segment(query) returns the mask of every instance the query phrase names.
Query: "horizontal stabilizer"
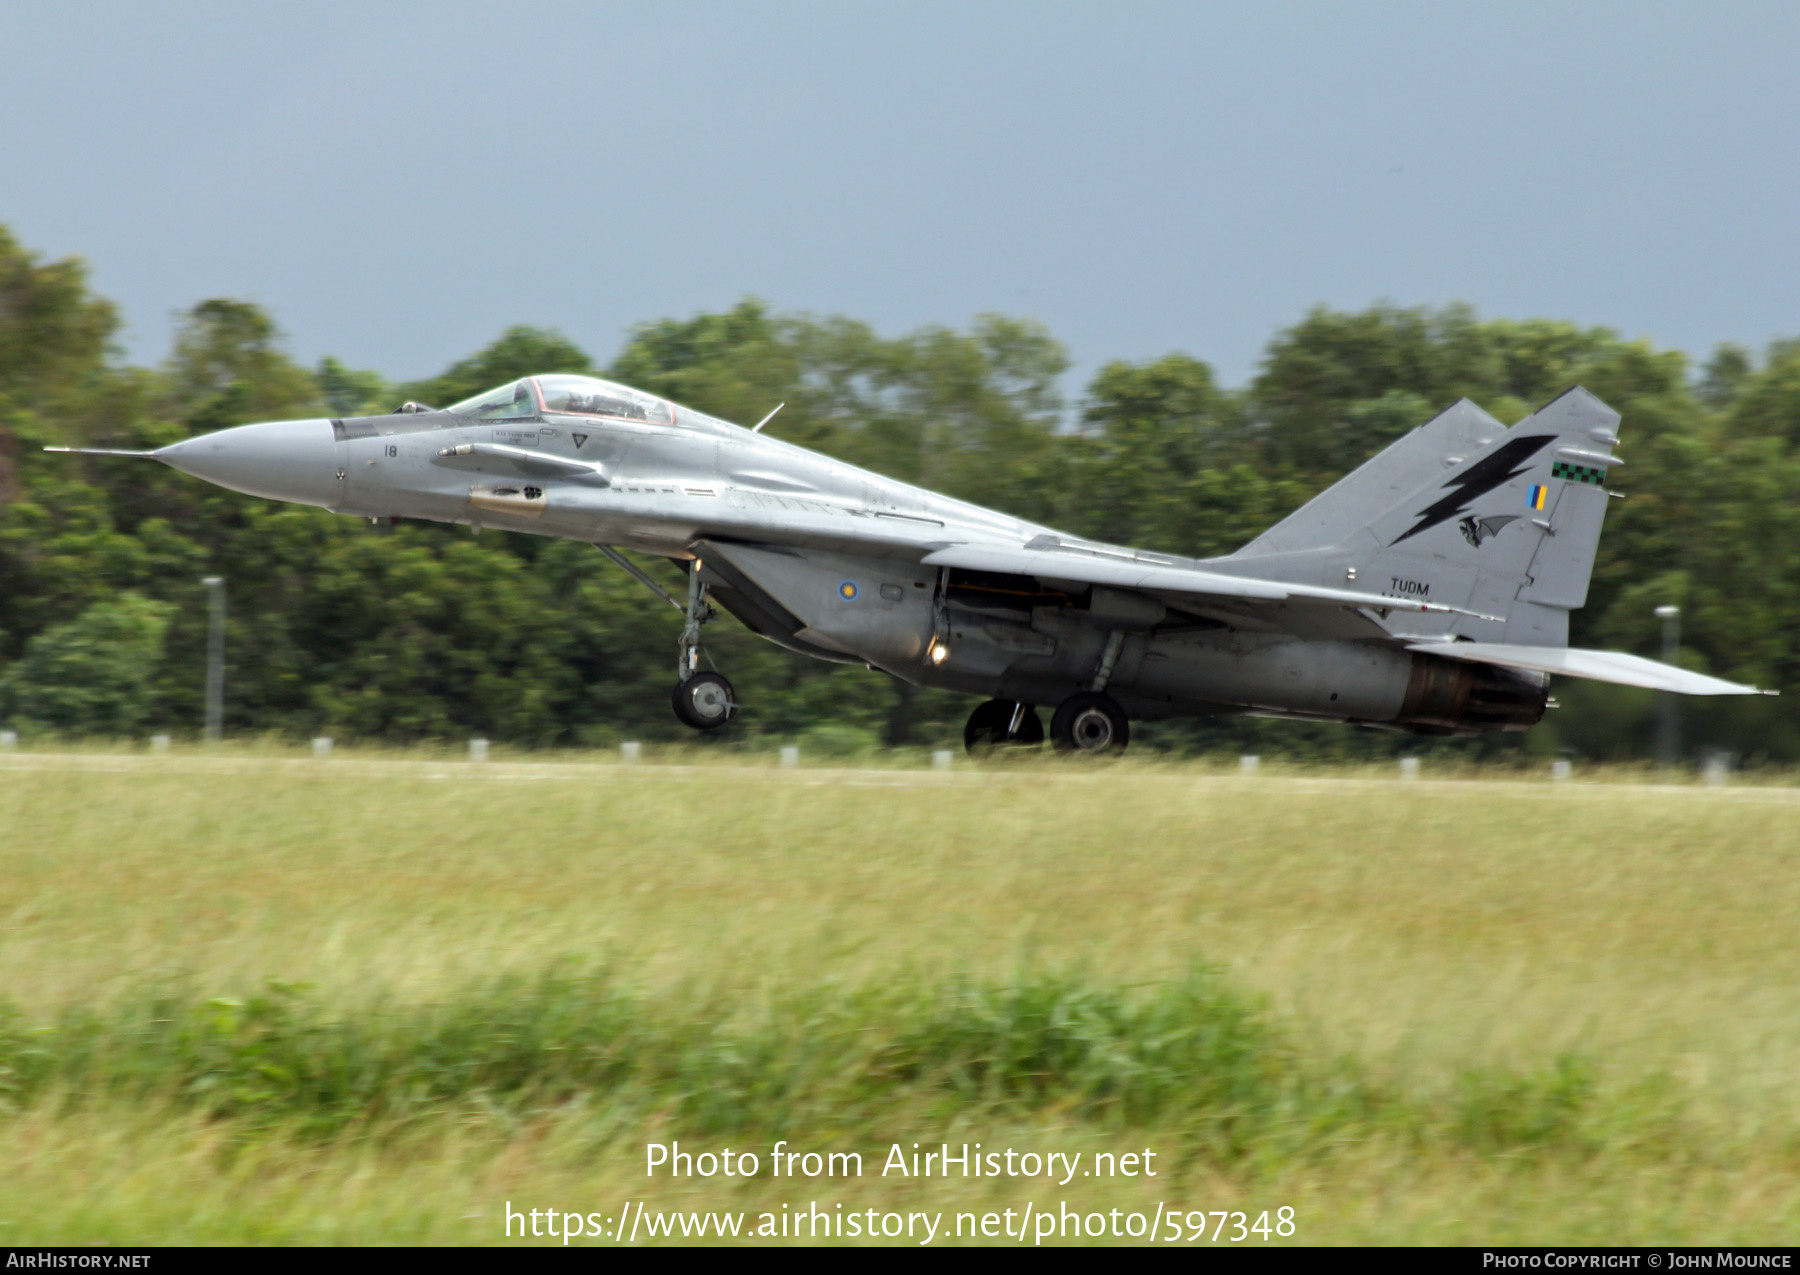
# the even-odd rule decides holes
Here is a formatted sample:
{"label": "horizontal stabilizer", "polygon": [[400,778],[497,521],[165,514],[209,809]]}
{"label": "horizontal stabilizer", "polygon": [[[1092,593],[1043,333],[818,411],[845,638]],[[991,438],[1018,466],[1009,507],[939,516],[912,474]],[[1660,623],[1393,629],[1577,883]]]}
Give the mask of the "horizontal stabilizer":
{"label": "horizontal stabilizer", "polygon": [[1455,659],[1692,695],[1776,694],[1625,653],[1568,648],[1538,647],[1514,644],[1466,642],[1422,642],[1409,644],[1408,649]]}

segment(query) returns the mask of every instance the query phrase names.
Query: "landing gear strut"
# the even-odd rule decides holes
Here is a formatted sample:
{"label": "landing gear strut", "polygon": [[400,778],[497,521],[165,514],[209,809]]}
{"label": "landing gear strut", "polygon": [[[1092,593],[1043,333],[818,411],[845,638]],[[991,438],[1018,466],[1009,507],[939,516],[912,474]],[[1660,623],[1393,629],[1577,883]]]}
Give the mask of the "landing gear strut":
{"label": "landing gear strut", "polygon": [[1059,751],[1093,755],[1116,754],[1124,750],[1129,740],[1128,720],[1123,710],[1113,698],[1099,691],[1085,691],[1071,696],[1060,705],[1053,716],[1050,731],[1053,746]]}
{"label": "landing gear strut", "polygon": [[718,616],[716,611],[706,600],[706,586],[700,582],[698,560],[688,567],[687,601],[685,605],[616,549],[608,545],[595,544],[602,554],[686,616],[678,642],[678,680],[673,692],[673,709],[679,721],[698,730],[712,730],[735,718],[738,708],[734,690],[728,680],[716,672],[702,674],[697,671],[702,627]]}
{"label": "landing gear strut", "polygon": [[982,703],[971,713],[964,731],[965,749],[972,754],[991,748],[1014,746],[1037,746],[1044,740],[1043,726],[1034,709],[1030,706],[1012,701],[994,699]]}
{"label": "landing gear strut", "polygon": [[678,680],[672,699],[675,715],[685,724],[698,730],[711,730],[724,725],[737,715],[738,707],[733,688],[726,678],[715,672],[699,673],[697,669],[702,627],[716,617],[717,612],[706,600],[706,586],[699,580],[699,566],[697,562],[689,568],[686,620],[678,641]]}

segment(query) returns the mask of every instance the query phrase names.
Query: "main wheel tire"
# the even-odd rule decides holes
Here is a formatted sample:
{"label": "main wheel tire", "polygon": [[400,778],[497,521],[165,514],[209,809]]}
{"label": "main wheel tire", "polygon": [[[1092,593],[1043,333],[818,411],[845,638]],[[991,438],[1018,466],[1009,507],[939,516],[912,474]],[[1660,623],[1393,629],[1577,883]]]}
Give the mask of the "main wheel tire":
{"label": "main wheel tire", "polygon": [[1053,716],[1050,731],[1052,741],[1056,750],[1093,755],[1116,754],[1124,750],[1129,741],[1128,718],[1116,701],[1101,692],[1081,692],[1070,697],[1060,705]]}
{"label": "main wheel tire", "polygon": [[676,686],[672,700],[674,712],[683,723],[698,730],[714,730],[735,718],[738,708],[733,688],[727,679],[716,672],[697,673]]}
{"label": "main wheel tire", "polygon": [[970,715],[964,731],[965,750],[971,754],[991,748],[1010,746],[1028,747],[1040,745],[1044,738],[1044,728],[1034,708],[1026,706],[1016,734],[1009,734],[1014,714],[1019,705],[1013,701],[995,699],[981,703]]}

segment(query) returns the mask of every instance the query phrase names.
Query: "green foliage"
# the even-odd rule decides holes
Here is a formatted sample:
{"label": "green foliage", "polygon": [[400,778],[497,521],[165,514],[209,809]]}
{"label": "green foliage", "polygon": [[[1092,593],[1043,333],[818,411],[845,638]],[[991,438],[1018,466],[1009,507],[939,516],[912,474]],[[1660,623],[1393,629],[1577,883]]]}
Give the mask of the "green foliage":
{"label": "green foliage", "polygon": [[1722,408],[1729,406],[1738,395],[1754,370],[1750,353],[1730,342],[1719,345],[1705,367],[1703,378],[1696,388],[1696,395],[1711,408]]}
{"label": "green foliage", "polygon": [[1471,1072],[1461,1078],[1457,1115],[1458,1133],[1466,1143],[1481,1150],[1499,1150],[1514,1146],[1539,1147],[1567,1142],[1579,1136],[1581,1119],[1591,1105],[1596,1086],[1591,1068],[1580,1058],[1565,1055],[1539,1074],[1521,1074],[1493,1071]]}
{"label": "green foliage", "polygon": [[1501,364],[1470,309],[1405,310],[1383,305],[1354,315],[1319,308],[1272,342],[1250,393],[1264,421],[1266,448],[1273,457],[1311,472],[1343,473],[1418,422],[1403,426],[1390,412],[1353,421],[1348,409],[1402,390],[1440,408],[1499,378]]}
{"label": "green foliage", "polygon": [[1778,351],[1763,370],[1753,376],[1741,376],[1736,383],[1736,391],[1731,400],[1727,428],[1736,436],[1780,439],[1789,449],[1800,445],[1800,348],[1789,347]]}
{"label": "green foliage", "polygon": [[249,422],[320,415],[325,408],[317,381],[282,353],[279,332],[270,317],[252,303],[215,298],[198,304],[188,313],[178,331],[167,371],[167,414],[186,425],[190,433],[206,432]]}
{"label": "green foliage", "polygon": [[44,630],[28,643],[23,657],[11,666],[0,688],[9,704],[14,724],[28,730],[49,730],[73,736],[130,734],[143,724],[149,707],[154,672],[162,657],[171,607],[128,592],[94,603],[73,620]]}
{"label": "green foliage", "polygon": [[1270,460],[1322,477],[1339,475],[1460,397],[1472,398],[1509,424],[1571,385],[1582,383],[1622,411],[1649,394],[1685,394],[1685,361],[1679,353],[1657,352],[1640,343],[1622,343],[1611,331],[1548,320],[1480,322],[1468,306],[1407,309],[1381,305],[1356,314],[1318,308],[1273,341],[1250,392]]}
{"label": "green foliage", "polygon": [[342,417],[379,414],[399,405],[394,390],[379,372],[347,368],[337,358],[325,357],[313,372],[320,391],[332,416]]}
{"label": "green foliage", "polygon": [[[9,231],[0,226],[0,430],[15,413],[54,414],[70,410],[91,388],[96,375],[103,370],[108,344],[119,323],[113,304],[88,294],[86,265],[77,259],[45,264],[23,249]],[[0,469],[0,499],[5,495],[4,471]]]}
{"label": "green foliage", "polygon": [[452,365],[436,378],[401,387],[400,397],[443,408],[523,376],[550,373],[590,373],[595,370],[588,355],[556,331],[516,324],[483,350]]}
{"label": "green foliage", "polygon": [[1109,363],[1092,382],[1082,416],[1085,430],[1079,435],[1057,439],[1059,504],[1047,521],[1075,532],[1114,543],[1157,546],[1163,550],[1201,556],[1229,553],[1309,496],[1309,491],[1265,470],[1243,430],[1240,403],[1216,387],[1210,367],[1185,355],[1173,354],[1145,364]]}

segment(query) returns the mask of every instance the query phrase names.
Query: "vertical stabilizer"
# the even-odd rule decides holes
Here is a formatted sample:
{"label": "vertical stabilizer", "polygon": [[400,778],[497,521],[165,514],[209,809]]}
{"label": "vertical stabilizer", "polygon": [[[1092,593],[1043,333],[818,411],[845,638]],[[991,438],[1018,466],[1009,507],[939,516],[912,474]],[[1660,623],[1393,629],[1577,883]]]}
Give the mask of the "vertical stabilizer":
{"label": "vertical stabilizer", "polygon": [[[1392,613],[1388,626],[1398,635],[1541,646],[1566,646],[1569,612],[1584,605],[1605,510],[1607,473],[1615,464],[1619,415],[1586,390],[1576,386],[1463,458],[1439,461],[1436,470],[1397,500],[1370,501],[1330,547],[1276,549],[1243,566],[1262,568],[1277,578],[1321,584],[1354,580],[1358,587],[1398,598],[1445,603],[1497,619]],[[1385,452],[1231,559],[1234,563],[1389,456]],[[1316,521],[1331,532],[1351,517],[1351,511],[1334,502]],[[1417,477],[1420,455],[1398,456],[1395,471]],[[1289,538],[1318,540],[1298,530]],[[1371,480],[1364,492],[1380,491]]]}

